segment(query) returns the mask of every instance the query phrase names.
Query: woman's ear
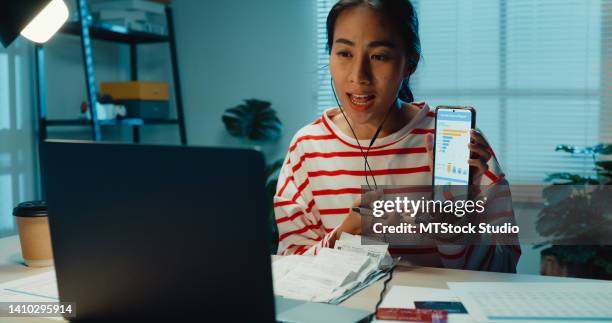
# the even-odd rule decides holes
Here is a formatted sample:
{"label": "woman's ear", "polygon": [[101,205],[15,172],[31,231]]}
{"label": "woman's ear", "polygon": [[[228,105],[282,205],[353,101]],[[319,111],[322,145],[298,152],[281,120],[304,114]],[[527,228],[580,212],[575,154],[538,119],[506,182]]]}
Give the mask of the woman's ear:
{"label": "woman's ear", "polygon": [[418,64],[419,59],[418,57],[416,58],[409,58],[407,62],[406,63],[403,73],[403,77],[404,79],[409,77],[410,76],[415,72],[417,64]]}
{"label": "woman's ear", "polygon": [[404,69],[403,74],[403,78],[405,79],[412,75],[414,73],[416,65],[409,63],[407,63]]}

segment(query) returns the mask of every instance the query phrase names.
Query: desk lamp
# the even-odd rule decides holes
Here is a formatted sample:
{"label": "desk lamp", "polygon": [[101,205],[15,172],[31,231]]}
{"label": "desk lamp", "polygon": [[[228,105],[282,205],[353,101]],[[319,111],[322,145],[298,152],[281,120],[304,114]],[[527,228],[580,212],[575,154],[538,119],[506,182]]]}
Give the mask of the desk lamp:
{"label": "desk lamp", "polygon": [[4,47],[8,47],[20,34],[31,41],[38,43],[44,43],[54,35],[66,21],[69,15],[68,9],[63,0],[0,0],[0,41]]}

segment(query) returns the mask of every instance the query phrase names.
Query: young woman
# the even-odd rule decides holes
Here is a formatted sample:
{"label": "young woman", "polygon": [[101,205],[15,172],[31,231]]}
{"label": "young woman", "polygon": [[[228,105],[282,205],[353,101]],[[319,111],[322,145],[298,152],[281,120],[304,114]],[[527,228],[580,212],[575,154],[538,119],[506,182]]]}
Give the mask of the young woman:
{"label": "young woman", "polygon": [[[342,232],[361,234],[361,217],[351,211],[351,206],[360,205],[361,186],[376,181],[376,185],[431,185],[433,131],[435,116],[426,103],[416,103],[408,86],[410,76],[415,72],[420,56],[420,44],[416,13],[409,0],[341,0],[331,10],[327,19],[328,47],[330,55],[329,69],[340,107],[330,108],[316,121],[304,127],[294,136],[279,178],[274,206],[279,233],[279,254],[316,254],[321,247],[332,247]],[[519,247],[490,244],[465,246],[461,245],[403,248],[403,257],[418,265],[514,272],[520,255]],[[471,167],[472,182],[483,186],[498,185],[506,181],[488,143],[478,131],[472,131],[469,148],[473,156],[468,162]],[[370,168],[364,169],[365,154]],[[372,144],[372,137],[378,137]]]}

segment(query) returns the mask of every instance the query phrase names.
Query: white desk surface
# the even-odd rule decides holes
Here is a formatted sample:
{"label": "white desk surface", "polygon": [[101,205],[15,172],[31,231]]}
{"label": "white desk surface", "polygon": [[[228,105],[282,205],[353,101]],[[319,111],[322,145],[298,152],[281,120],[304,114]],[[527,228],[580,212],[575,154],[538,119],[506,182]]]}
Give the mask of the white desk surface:
{"label": "white desk surface", "polygon": [[[575,280],[581,281],[583,280],[573,278],[549,277],[544,276],[482,272],[477,271],[422,267],[399,267],[395,269],[393,279],[387,286],[402,285],[420,287],[447,288],[446,282],[549,282],[553,281],[564,282]],[[18,235],[0,239],[0,283],[53,270],[53,267],[39,268],[35,269],[26,267],[21,256]],[[340,306],[363,309],[373,311],[383,285],[383,279],[377,282],[343,302]],[[50,322],[50,320],[39,318],[0,318],[0,323],[9,322]],[[273,256],[273,260],[279,257]]]}

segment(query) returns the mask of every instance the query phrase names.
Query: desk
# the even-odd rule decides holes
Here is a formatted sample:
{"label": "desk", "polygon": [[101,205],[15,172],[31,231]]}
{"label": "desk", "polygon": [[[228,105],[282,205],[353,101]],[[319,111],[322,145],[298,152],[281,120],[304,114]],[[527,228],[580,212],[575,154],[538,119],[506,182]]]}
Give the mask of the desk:
{"label": "desk", "polygon": [[[54,267],[32,268],[27,267],[22,259],[19,239],[17,235],[0,239],[0,283],[9,281],[54,270]],[[52,320],[41,318],[12,318],[0,317],[0,323],[19,322],[27,323],[50,322],[61,322],[63,321]]]}
{"label": "desk", "polygon": [[[411,266],[407,267],[398,266],[395,271],[393,279],[388,286],[401,285],[420,287],[447,288],[446,282],[532,282],[556,282],[585,281],[581,279],[528,275],[496,273],[474,271]],[[26,267],[21,259],[19,241],[17,235],[0,239],[0,283],[53,270],[53,267],[35,269]],[[348,307],[373,311],[383,285],[383,279],[356,294],[339,305]],[[49,320],[38,318],[0,318],[0,323],[11,322],[50,322]],[[273,256],[272,261],[279,259],[279,256]]]}

